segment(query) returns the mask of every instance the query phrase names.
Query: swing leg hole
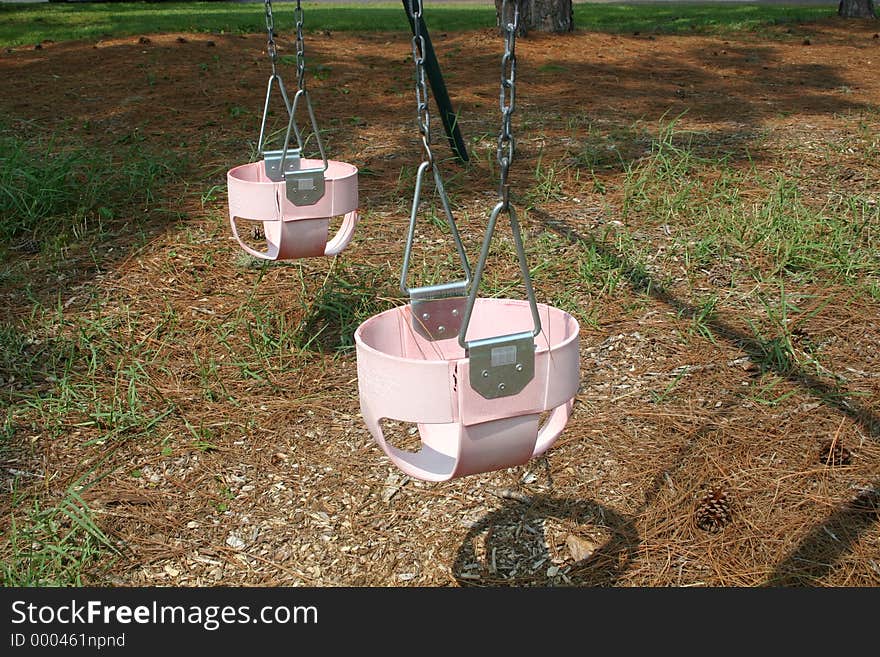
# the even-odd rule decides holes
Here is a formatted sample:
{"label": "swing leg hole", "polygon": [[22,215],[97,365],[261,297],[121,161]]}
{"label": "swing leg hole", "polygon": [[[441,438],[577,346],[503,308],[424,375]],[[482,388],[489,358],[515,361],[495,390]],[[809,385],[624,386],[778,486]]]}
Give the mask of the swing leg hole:
{"label": "swing leg hole", "polygon": [[259,252],[265,252],[268,246],[266,234],[266,227],[264,221],[236,217],[239,236],[242,242],[252,249]]}
{"label": "swing leg hole", "polygon": [[420,451],[422,447],[422,443],[417,424],[383,418],[380,423],[383,434],[387,443],[393,447],[402,451],[414,454]]}

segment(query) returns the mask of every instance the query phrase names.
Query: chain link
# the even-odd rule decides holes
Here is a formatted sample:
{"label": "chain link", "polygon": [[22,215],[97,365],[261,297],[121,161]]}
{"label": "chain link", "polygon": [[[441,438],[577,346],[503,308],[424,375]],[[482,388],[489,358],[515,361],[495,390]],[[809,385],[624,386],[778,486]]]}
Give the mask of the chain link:
{"label": "chain link", "polygon": [[500,16],[500,21],[505,32],[505,50],[501,63],[500,106],[502,117],[502,123],[498,138],[497,157],[500,169],[500,181],[499,194],[505,209],[509,204],[509,190],[508,175],[510,166],[514,158],[515,142],[511,126],[511,118],[515,108],[515,88],[516,66],[515,41],[519,23],[519,9],[517,0],[513,0],[514,7],[512,22],[507,19],[509,13],[508,0],[503,0]]}
{"label": "chain link", "polygon": [[422,0],[409,0],[414,24],[414,35],[412,41],[412,54],[415,67],[415,87],[417,106],[417,121],[428,163],[433,165],[433,155],[430,144],[431,140],[430,127],[429,101],[424,63],[426,46],[424,37],[421,33],[422,11]]}
{"label": "chain link", "polygon": [[265,19],[267,30],[267,52],[271,62],[273,76],[276,72],[277,54],[277,49],[274,37],[275,36],[274,19],[271,0],[265,0]]}
{"label": "chain link", "polygon": [[297,0],[295,11],[296,35],[296,60],[298,87],[301,91],[305,89],[305,53],[303,33],[303,11],[300,0]]}

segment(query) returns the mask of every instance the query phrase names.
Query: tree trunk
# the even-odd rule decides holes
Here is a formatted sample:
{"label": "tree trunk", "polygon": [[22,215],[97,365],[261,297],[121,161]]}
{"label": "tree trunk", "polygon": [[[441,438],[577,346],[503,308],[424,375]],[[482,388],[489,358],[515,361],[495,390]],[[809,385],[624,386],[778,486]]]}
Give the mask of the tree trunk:
{"label": "tree trunk", "polygon": [[[520,14],[518,35],[525,36],[530,29],[543,32],[562,33],[574,31],[573,0],[507,0],[509,16],[505,17],[507,21],[511,20],[514,4],[518,5]],[[501,24],[500,17],[502,4],[502,0],[495,0],[496,16]]]}
{"label": "tree trunk", "polygon": [[845,18],[876,18],[875,9],[873,0],[840,0],[838,8],[838,15]]}

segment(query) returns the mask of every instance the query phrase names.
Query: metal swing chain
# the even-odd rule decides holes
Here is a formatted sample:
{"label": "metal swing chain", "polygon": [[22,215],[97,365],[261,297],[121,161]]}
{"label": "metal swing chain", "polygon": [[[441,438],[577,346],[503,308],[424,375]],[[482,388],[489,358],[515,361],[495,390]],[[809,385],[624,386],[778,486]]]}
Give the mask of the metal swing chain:
{"label": "metal swing chain", "polygon": [[423,4],[421,0],[410,0],[411,12],[413,16],[414,28],[414,35],[412,41],[412,54],[415,67],[415,88],[417,104],[417,120],[427,160],[430,166],[433,166],[434,159],[430,144],[431,139],[430,130],[430,118],[428,96],[424,63],[424,55],[426,48],[424,37],[421,33],[422,11]]}
{"label": "metal swing chain", "polygon": [[311,105],[305,85],[305,51],[303,31],[304,14],[300,0],[297,0],[294,11],[297,85],[298,91],[294,98],[294,102],[290,109],[290,123],[285,139],[285,146],[282,152],[283,159],[287,159],[288,149],[287,145],[290,137],[290,128],[292,127],[300,155],[303,149],[302,135],[293,115],[298,102],[299,97],[305,95],[311,111]]}
{"label": "metal swing chain", "polygon": [[300,0],[297,0],[294,14],[296,27],[296,63],[297,71],[298,89],[305,90],[305,53],[303,33],[303,11]]}
{"label": "metal swing chain", "polygon": [[[400,282],[400,290],[410,297],[413,327],[416,332],[431,341],[451,338],[458,334],[467,293],[471,280],[471,271],[444,186],[439,168],[435,163],[431,147],[429,101],[424,63],[425,41],[422,31],[422,0],[408,0],[413,22],[412,54],[415,67],[415,85],[417,109],[417,121],[425,153],[425,159],[418,168],[404,253]],[[438,196],[465,276],[464,280],[409,289],[407,281],[424,176],[429,169],[432,173],[436,192]]]}
{"label": "metal swing chain", "polygon": [[[505,49],[501,64],[500,106],[502,117],[501,129],[498,137],[497,158],[500,169],[500,178],[499,195],[503,204],[503,209],[507,209],[509,205],[509,194],[508,173],[514,158],[515,142],[511,127],[511,118],[515,108],[515,88],[516,66],[515,41],[519,18],[518,6],[515,1],[513,21],[506,24]],[[500,18],[503,23],[508,12],[508,1],[503,0]]]}
{"label": "metal swing chain", "polygon": [[264,161],[264,169],[267,177],[276,182],[282,180],[286,172],[299,167],[298,160],[293,158],[285,158],[288,137],[286,138],[283,150],[266,150],[265,143],[273,84],[277,84],[289,118],[294,107],[289,99],[284,81],[277,68],[278,56],[277,45],[275,41],[275,26],[274,15],[271,0],[264,0],[265,20],[267,31],[267,52],[271,65],[271,74],[269,78],[264,103],[261,123],[257,146],[259,155]]}
{"label": "metal swing chain", "polygon": [[274,17],[272,7],[271,0],[265,0],[264,4],[265,8],[265,19],[267,30],[267,52],[270,59],[273,76],[277,74],[276,68],[277,60],[277,49],[274,37]]}
{"label": "metal swing chain", "polygon": [[291,104],[282,78],[277,70],[278,53],[275,38],[275,30],[274,17],[271,0],[264,0],[265,20],[267,31],[267,52],[271,66],[271,74],[269,78],[264,105],[260,130],[257,145],[261,156],[265,153],[264,146],[265,135],[268,118],[272,87],[273,83],[277,83],[288,114],[291,110]]}

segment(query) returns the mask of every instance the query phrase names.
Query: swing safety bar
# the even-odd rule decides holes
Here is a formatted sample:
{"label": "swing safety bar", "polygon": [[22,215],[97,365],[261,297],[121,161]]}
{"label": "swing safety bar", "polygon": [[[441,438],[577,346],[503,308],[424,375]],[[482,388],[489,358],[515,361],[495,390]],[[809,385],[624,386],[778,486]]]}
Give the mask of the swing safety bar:
{"label": "swing safety bar", "polygon": [[[324,178],[329,165],[320,135],[310,97],[308,91],[301,88],[296,93],[291,110],[283,148],[280,160],[280,169],[283,173],[283,178],[286,183],[286,194],[289,201],[297,206],[306,206],[315,204],[324,196],[325,190]],[[294,150],[293,157],[299,163],[302,150],[301,134],[295,120],[297,107],[301,98],[304,98],[312,128],[321,158],[322,166],[303,169],[298,167],[288,172],[284,166],[288,155],[291,131],[295,133],[299,148]]]}
{"label": "swing safety bar", "polygon": [[[415,67],[415,88],[417,121],[426,157],[417,172],[400,282],[400,290],[411,299],[413,329],[420,335],[430,341],[449,339],[459,334],[465,301],[471,280],[471,271],[450,206],[439,168],[435,162],[431,147],[429,96],[426,81],[426,67],[427,45],[422,18],[422,0],[409,0],[408,11],[414,19],[412,45],[413,60]],[[425,174],[430,168],[432,172],[436,190],[465,276],[465,280],[411,289],[407,284],[416,224]]]}
{"label": "swing safety bar", "polygon": [[[471,271],[463,245],[452,213],[439,170],[435,164],[425,160],[418,169],[408,231],[405,245],[400,287],[403,294],[410,296],[413,313],[413,328],[424,337],[430,340],[441,340],[455,337],[459,333],[467,292],[471,282]],[[465,276],[464,280],[423,287],[410,288],[406,285],[410,266],[413,243],[425,172],[430,168],[432,171],[436,190]]]}

